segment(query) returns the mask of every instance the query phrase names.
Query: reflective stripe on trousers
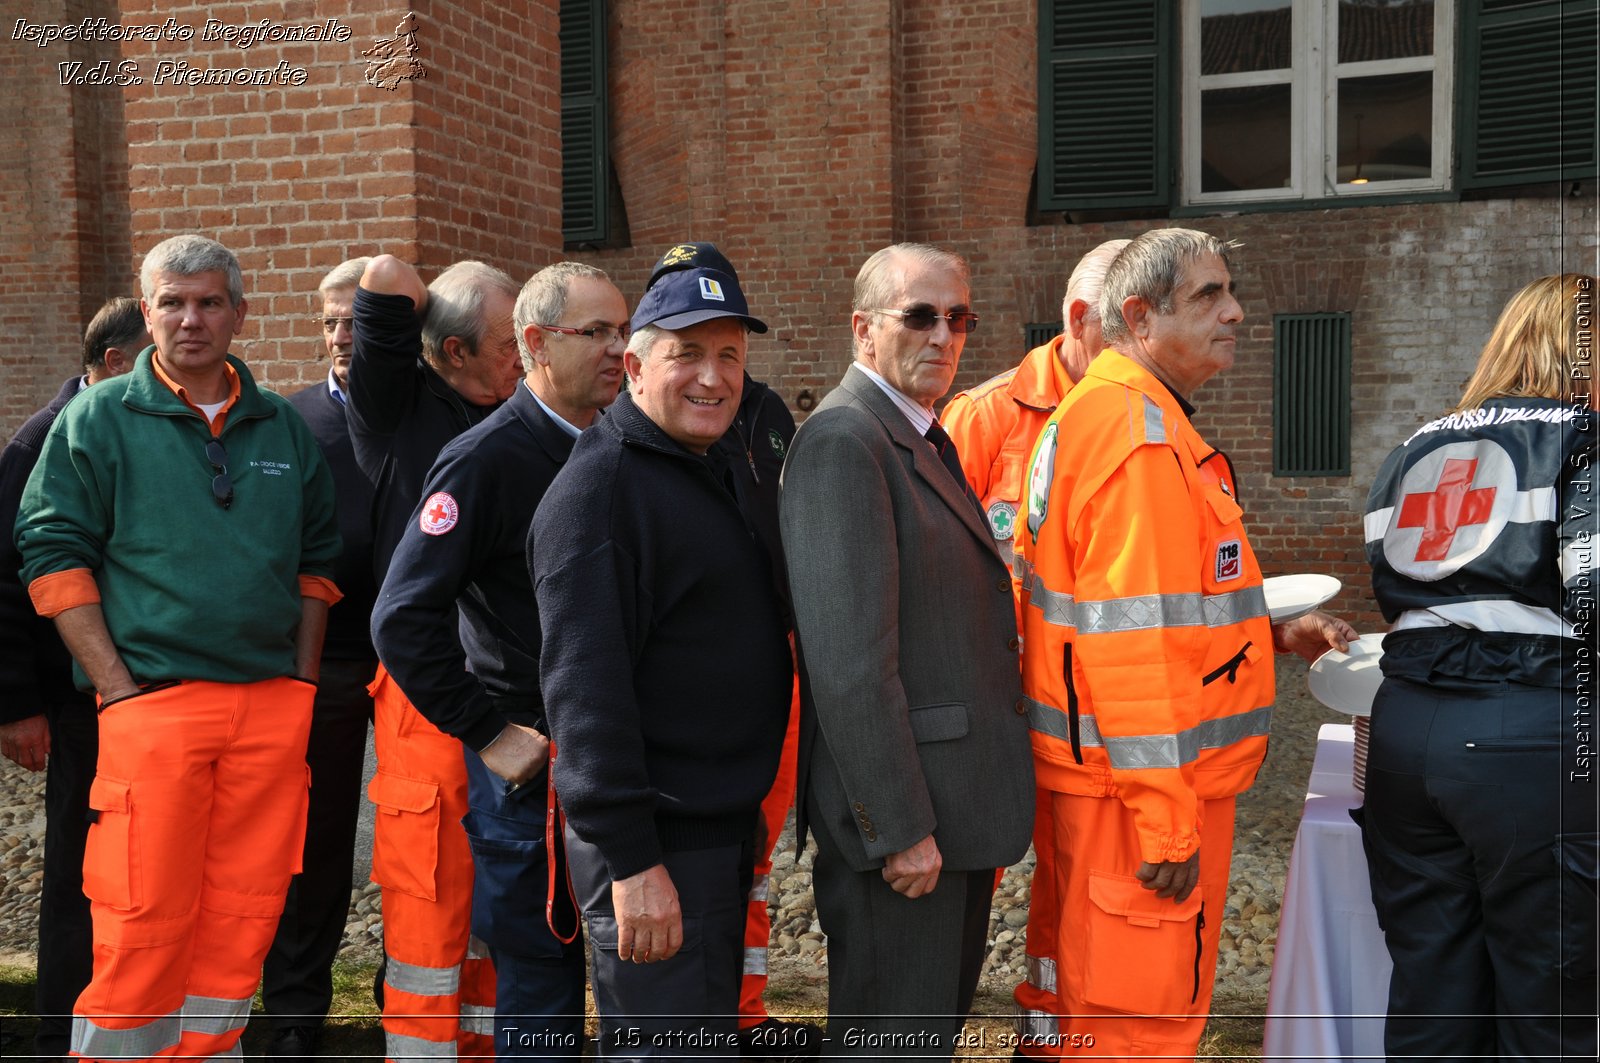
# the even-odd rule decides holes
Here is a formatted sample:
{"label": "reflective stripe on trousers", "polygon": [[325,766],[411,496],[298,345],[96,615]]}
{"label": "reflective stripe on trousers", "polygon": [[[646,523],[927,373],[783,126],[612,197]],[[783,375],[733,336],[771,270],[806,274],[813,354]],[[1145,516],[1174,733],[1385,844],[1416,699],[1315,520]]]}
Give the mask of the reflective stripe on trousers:
{"label": "reflective stripe on trousers", "polygon": [[457,1047],[454,1039],[447,1042],[434,1042],[411,1036],[393,1033],[385,1030],[385,1047],[386,1059],[395,1063],[403,1063],[411,1059],[457,1059]]}
{"label": "reflective stripe on trousers", "polygon": [[71,1050],[74,1055],[89,1058],[128,1058],[137,1059],[155,1056],[167,1049],[178,1045],[181,1033],[182,1013],[181,1008],[136,1027],[121,1029],[106,1028],[81,1015],[73,1015],[71,1034]]}
{"label": "reflective stripe on trousers", "polygon": [[[1125,770],[1149,768],[1177,768],[1196,759],[1202,749],[1222,748],[1247,739],[1266,736],[1269,732],[1273,705],[1269,704],[1235,715],[1203,721],[1179,733],[1103,738],[1094,715],[1079,715],[1079,746],[1105,748],[1112,767]],[[1065,741],[1070,741],[1068,716],[1064,711],[1024,695],[1031,730]]]}
{"label": "reflective stripe on trousers", "polygon": [[491,1038],[495,1036],[495,1012],[493,1007],[481,1005],[462,1003],[461,1008],[460,1028],[468,1033]]}

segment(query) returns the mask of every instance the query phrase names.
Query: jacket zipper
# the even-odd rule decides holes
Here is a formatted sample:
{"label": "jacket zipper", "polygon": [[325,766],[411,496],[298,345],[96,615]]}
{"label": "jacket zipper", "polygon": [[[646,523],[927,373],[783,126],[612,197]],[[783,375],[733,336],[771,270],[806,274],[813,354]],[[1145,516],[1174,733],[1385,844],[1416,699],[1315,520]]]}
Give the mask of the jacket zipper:
{"label": "jacket zipper", "polygon": [[1230,683],[1236,683],[1238,670],[1247,658],[1247,651],[1254,642],[1248,639],[1241,649],[1230,659],[1203,677],[1202,686],[1208,685],[1225,675]]}

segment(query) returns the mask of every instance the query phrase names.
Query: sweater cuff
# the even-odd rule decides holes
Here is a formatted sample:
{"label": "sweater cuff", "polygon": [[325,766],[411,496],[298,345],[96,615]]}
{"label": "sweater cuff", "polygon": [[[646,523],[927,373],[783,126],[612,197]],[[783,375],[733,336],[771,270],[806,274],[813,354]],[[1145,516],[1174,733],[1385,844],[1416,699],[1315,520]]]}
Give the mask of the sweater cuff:
{"label": "sweater cuff", "polygon": [[593,844],[599,849],[613,881],[629,878],[663,862],[663,854],[658,833],[652,816],[637,827],[630,823],[627,831],[613,834],[602,840],[595,840]]}
{"label": "sweater cuff", "polygon": [[28,591],[35,609],[41,616],[52,619],[69,609],[100,603],[101,596],[92,571],[86,567],[49,573],[35,579],[29,584]]}
{"label": "sweater cuff", "polygon": [[302,597],[320,600],[332,605],[340,601],[343,595],[338,588],[332,581],[324,577],[301,574],[298,579],[300,593]]}

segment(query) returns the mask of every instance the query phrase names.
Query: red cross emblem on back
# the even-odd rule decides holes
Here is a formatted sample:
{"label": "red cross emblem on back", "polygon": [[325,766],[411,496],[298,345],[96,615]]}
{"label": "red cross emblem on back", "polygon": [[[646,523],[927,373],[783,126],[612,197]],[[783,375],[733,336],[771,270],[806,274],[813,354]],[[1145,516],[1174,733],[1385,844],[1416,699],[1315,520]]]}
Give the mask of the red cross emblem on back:
{"label": "red cross emblem on back", "polygon": [[1447,557],[1458,531],[1467,526],[1488,523],[1496,491],[1494,487],[1471,489],[1478,464],[1477,460],[1450,459],[1445,461],[1435,491],[1404,495],[1396,527],[1403,528],[1419,527],[1423,529],[1415,561],[1441,561]]}

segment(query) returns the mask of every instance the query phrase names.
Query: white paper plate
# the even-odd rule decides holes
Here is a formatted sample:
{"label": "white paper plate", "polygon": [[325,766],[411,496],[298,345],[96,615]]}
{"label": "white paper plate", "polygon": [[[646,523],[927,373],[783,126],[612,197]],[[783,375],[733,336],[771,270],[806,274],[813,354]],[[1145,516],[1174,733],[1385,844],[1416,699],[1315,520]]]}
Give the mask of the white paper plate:
{"label": "white paper plate", "polygon": [[1263,590],[1271,623],[1280,624],[1306,615],[1334,597],[1341,589],[1341,582],[1335,577],[1319,574],[1297,574],[1270,577],[1263,580]]}
{"label": "white paper plate", "polygon": [[1383,678],[1378,662],[1382,655],[1382,635],[1369,633],[1351,642],[1349,654],[1330,649],[1311,664],[1308,675],[1308,685],[1313,696],[1327,707],[1356,716],[1370,716],[1373,699]]}

